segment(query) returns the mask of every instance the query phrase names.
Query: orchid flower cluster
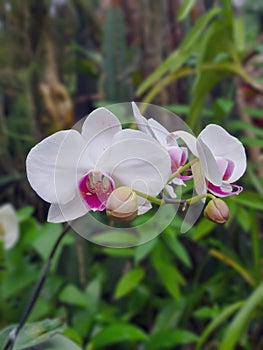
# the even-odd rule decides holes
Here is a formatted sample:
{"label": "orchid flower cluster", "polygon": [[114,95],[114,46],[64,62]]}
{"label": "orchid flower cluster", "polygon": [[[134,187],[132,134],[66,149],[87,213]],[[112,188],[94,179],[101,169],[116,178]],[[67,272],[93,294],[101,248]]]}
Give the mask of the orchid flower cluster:
{"label": "orchid flower cluster", "polygon": [[[206,215],[212,220],[222,223],[227,220],[228,212],[225,203],[214,196],[223,197],[239,194],[243,188],[234,184],[244,173],[246,168],[246,155],[242,143],[218,125],[210,124],[196,137],[191,133],[181,130],[170,132],[154,119],[146,119],[140,112],[137,106],[133,101],[132,106],[134,118],[139,130],[129,129],[122,129],[122,125],[116,116],[105,108],[99,108],[88,115],[83,124],[81,132],[72,129],[60,131],[48,137],[39,143],[29,152],[26,163],[27,174],[30,184],[40,197],[51,204],[48,215],[48,222],[69,222],[82,216],[91,211],[106,211],[110,218],[118,220],[132,220],[138,215],[144,214],[152,208],[152,202],[161,205],[175,201],[185,204],[190,204],[197,200],[211,199],[205,211]],[[196,196],[189,199],[176,199],[176,189],[180,186],[186,186],[189,179],[193,179]]]}

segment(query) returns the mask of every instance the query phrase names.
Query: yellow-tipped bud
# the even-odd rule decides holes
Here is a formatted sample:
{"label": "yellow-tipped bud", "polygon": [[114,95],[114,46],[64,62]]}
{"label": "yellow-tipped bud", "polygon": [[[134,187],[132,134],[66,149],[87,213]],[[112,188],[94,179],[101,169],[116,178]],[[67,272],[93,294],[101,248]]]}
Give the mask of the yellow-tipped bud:
{"label": "yellow-tipped bud", "polygon": [[106,206],[106,212],[109,218],[119,221],[130,221],[137,217],[138,211],[137,195],[130,187],[123,186],[114,190],[110,195],[107,201]]}
{"label": "yellow-tipped bud", "polygon": [[228,220],[229,216],[229,209],[225,202],[221,199],[217,198],[210,200],[204,211],[204,215],[210,220],[214,222],[219,224],[223,224]]}

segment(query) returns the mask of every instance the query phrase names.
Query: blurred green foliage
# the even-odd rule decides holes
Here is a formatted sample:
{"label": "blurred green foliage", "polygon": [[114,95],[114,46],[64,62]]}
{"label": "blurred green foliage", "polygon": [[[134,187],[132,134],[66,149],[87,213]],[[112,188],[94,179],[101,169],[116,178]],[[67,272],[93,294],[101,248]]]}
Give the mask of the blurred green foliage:
{"label": "blurred green foliage", "polygon": [[[52,269],[27,325],[21,331],[15,349],[30,349],[34,346],[38,349],[70,350],[121,349],[159,350],[163,349],[230,350],[234,349],[259,350],[263,348],[262,220],[263,206],[262,154],[263,142],[262,124],[263,116],[261,75],[255,77],[255,66],[251,71],[247,63],[251,53],[262,54],[262,44],[256,40],[255,22],[260,10],[256,14],[251,6],[249,15],[235,14],[230,1],[224,0],[209,8],[191,25],[176,49],[144,80],[139,69],[133,82],[129,69],[132,54],[125,33],[125,18],[119,3],[107,9],[101,38],[102,48],[88,49],[78,43],[70,42],[70,51],[81,55],[75,59],[66,56],[60,63],[66,70],[61,79],[73,95],[76,90],[76,72],[98,79],[98,87],[104,92],[97,104],[106,104],[105,100],[116,102],[132,98],[132,91],[137,88],[137,96],[149,103],[169,85],[184,80],[190,100],[181,103],[168,101],[166,108],[181,115],[196,132],[209,123],[218,123],[240,139],[247,148],[248,169],[242,180],[244,191],[238,196],[226,198],[232,216],[225,226],[218,226],[201,217],[193,228],[184,235],[179,234],[182,221],[180,214],[156,239],[135,248],[117,249],[97,246],[71,233],[64,239],[52,265]],[[39,222],[45,216],[38,200],[34,199],[37,210],[26,205],[25,192],[17,185],[24,176],[25,154],[38,137],[31,92],[33,75],[36,63],[33,59],[28,67],[21,61],[18,75],[13,80],[9,70],[0,70],[0,77],[5,73],[9,79],[1,79],[0,90],[1,99],[8,97],[8,112],[1,103],[0,115],[1,189],[1,199],[13,201],[17,206],[24,203],[17,212],[20,224],[20,239],[14,248],[6,252],[1,246],[0,299],[0,348],[3,348],[7,335],[20,318],[51,248],[62,229],[62,225]],[[183,1],[177,16],[178,21],[189,23],[189,18],[198,1]],[[3,58],[11,49],[7,50],[0,30],[2,61],[6,64]],[[81,1],[70,1],[70,15]],[[5,81],[12,94],[5,96]],[[22,11],[18,3],[16,11]],[[9,35],[18,35],[11,31]]]}

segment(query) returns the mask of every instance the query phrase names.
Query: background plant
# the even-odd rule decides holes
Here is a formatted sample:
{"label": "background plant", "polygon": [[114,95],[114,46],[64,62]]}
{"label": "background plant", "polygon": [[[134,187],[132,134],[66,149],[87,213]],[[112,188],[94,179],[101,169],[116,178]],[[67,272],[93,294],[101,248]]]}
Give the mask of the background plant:
{"label": "background plant", "polygon": [[263,288],[262,283],[262,212],[263,208],[262,159],[262,55],[261,26],[262,8],[248,3],[242,9],[225,0],[206,5],[200,1],[162,1],[114,1],[110,6],[102,1],[65,1],[58,4],[54,1],[11,1],[1,3],[0,132],[1,202],[12,202],[16,207],[20,225],[20,240],[11,251],[1,250],[1,324],[0,343],[2,347],[13,324],[18,322],[49,252],[63,226],[45,223],[46,208],[28,187],[24,172],[24,161],[29,148],[44,136],[58,129],[72,126],[74,120],[86,115],[94,106],[136,98],[160,104],[181,115],[196,133],[208,123],[218,123],[245,143],[249,160],[247,173],[243,178],[244,192],[237,197],[227,198],[231,216],[226,226],[217,226],[203,217],[187,234],[179,235],[182,219],[178,215],[158,238],[136,248],[115,249],[96,246],[71,233],[63,240],[41,295],[27,325],[21,333],[16,349],[29,349],[34,346],[40,349],[190,349],[262,349]]}

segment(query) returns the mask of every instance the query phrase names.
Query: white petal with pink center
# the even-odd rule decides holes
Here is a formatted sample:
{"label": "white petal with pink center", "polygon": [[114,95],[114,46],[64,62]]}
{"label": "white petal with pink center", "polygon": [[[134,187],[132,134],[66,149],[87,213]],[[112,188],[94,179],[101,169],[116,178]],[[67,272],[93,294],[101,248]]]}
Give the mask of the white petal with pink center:
{"label": "white petal with pink center", "polygon": [[239,179],[244,174],[246,167],[246,155],[245,150],[241,142],[230,134],[220,126],[214,124],[210,124],[201,132],[197,138],[183,131],[173,132],[174,135],[182,139],[192,152],[200,161],[199,165],[195,165],[193,173],[195,182],[195,187],[198,194],[206,193],[207,189],[214,194],[220,197],[227,196],[240,193],[242,190],[242,186],[233,185],[232,183]]}
{"label": "white petal with pink center", "polygon": [[[165,185],[170,174],[170,159],[166,151],[150,137],[139,131],[127,130],[122,130],[120,122],[111,112],[104,108],[99,108],[90,114],[83,124],[81,134],[74,130],[60,131],[42,141],[32,149],[28,155],[26,164],[28,179],[34,190],[45,200],[51,204],[47,221],[54,222],[70,221],[84,215],[91,210],[104,211],[107,199],[114,188],[121,186],[128,186],[152,196],[158,195]],[[139,199],[139,214],[148,211],[151,207],[149,202],[144,199]]]}

